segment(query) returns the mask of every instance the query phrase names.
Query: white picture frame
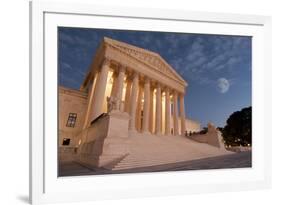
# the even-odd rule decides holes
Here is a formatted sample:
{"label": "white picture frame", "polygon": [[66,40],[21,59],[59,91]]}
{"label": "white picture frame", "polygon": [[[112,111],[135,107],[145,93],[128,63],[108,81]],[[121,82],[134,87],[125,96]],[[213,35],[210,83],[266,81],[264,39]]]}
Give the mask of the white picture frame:
{"label": "white picture frame", "polygon": [[[136,197],[170,195],[245,190],[263,188],[269,188],[271,184],[271,62],[271,17],[249,15],[227,14],[200,12],[194,12],[179,10],[148,9],[115,7],[107,7],[97,5],[74,3],[33,2],[30,5],[30,18],[31,22],[30,31],[30,108],[31,112],[30,117],[30,203],[35,204],[54,202],[68,202]],[[55,123],[57,115],[57,93],[52,91],[57,90],[56,30],[57,26],[88,27],[94,27],[93,25],[103,28],[136,29],[159,31],[168,31],[202,33],[248,35],[254,36],[252,49],[253,55],[253,96],[253,167],[245,169],[236,169],[171,172],[92,176],[57,178],[57,128]]]}

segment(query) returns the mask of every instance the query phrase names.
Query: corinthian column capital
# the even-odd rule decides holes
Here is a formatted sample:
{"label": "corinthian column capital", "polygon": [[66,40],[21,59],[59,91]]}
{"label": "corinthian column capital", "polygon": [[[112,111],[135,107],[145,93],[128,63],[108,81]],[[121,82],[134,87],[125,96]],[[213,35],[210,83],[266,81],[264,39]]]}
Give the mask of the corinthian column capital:
{"label": "corinthian column capital", "polygon": [[160,88],[160,90],[162,86],[161,83],[157,82],[156,84],[156,88]]}
{"label": "corinthian column capital", "polygon": [[104,58],[102,64],[104,66],[110,66],[111,60],[108,58]]}
{"label": "corinthian column capital", "polygon": [[119,64],[118,67],[119,72],[121,72],[125,73],[126,69],[126,66],[122,64]]}
{"label": "corinthian column capital", "polygon": [[144,80],[145,84],[150,83],[150,78],[149,77],[145,77]]}

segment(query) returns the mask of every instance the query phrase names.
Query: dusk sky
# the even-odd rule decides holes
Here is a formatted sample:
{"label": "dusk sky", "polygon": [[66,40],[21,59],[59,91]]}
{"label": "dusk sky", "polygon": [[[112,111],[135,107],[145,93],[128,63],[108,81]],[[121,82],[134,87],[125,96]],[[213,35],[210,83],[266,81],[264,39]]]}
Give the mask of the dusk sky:
{"label": "dusk sky", "polygon": [[224,126],[229,115],[234,112],[251,105],[251,37],[214,35],[188,34],[157,32],[93,29],[73,28],[58,28],[59,37],[58,41],[59,57],[59,85],[75,89],[79,88],[89,68],[90,64],[98,46],[101,42],[103,37],[107,37],[124,42],[159,53],[189,84],[185,98],[187,117],[200,122],[202,127],[206,126],[208,122],[212,122],[217,126]]}

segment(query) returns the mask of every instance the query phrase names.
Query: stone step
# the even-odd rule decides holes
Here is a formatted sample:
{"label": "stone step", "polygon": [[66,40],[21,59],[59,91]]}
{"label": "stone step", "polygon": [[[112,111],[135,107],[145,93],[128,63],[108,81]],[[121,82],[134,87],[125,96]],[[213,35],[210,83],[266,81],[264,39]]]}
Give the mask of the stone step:
{"label": "stone step", "polygon": [[[143,167],[152,166],[170,163],[180,162],[192,160],[197,159],[203,158],[207,157],[203,155],[201,156],[197,155],[196,157],[193,157],[185,155],[177,155],[175,156],[170,156],[165,158],[161,157],[150,157],[152,156],[145,158],[139,158],[135,156],[130,156],[130,158],[126,158],[117,164],[114,168],[115,169],[124,169],[136,167]],[[221,155],[219,153],[217,154],[212,154],[208,156],[210,157]]]}
{"label": "stone step", "polygon": [[[173,151],[166,153],[152,152],[150,152],[145,154],[141,153],[132,153],[132,152],[123,160],[127,159],[136,158],[140,159],[143,158],[150,158],[148,159],[157,158],[161,158],[182,156],[184,157],[187,156],[187,157],[189,156],[207,155],[203,152],[199,152],[197,151],[192,153],[188,152],[178,152]],[[209,155],[219,154],[222,152],[210,152]]]}
{"label": "stone step", "polygon": [[118,165],[113,168],[113,170],[118,170],[127,169],[134,168],[147,167],[161,165],[172,163],[184,162],[186,160],[180,160],[178,161],[166,161],[155,163],[137,163],[122,165],[118,166]]}
{"label": "stone step", "polygon": [[[166,160],[183,159],[189,160],[187,159],[193,158],[193,156],[181,155],[176,155],[176,156],[160,157],[152,157],[148,158],[150,157],[145,158],[141,157],[142,158],[136,157],[126,158],[124,159],[120,162],[119,163],[127,162],[142,161],[149,161]],[[197,157],[200,157],[200,155],[197,155]],[[215,155],[211,155],[209,156],[213,156]]]}
{"label": "stone step", "polygon": [[[136,159],[140,159],[138,160],[145,159],[160,159],[158,158],[162,159],[174,157],[174,158],[179,157],[189,158],[191,156],[198,156],[203,155],[199,153],[193,154],[195,153],[189,154],[191,153],[171,153],[169,154],[158,154],[144,155],[138,154],[129,156],[123,160]],[[212,153],[209,155],[213,155],[217,153]]]}
{"label": "stone step", "polygon": [[[167,159],[156,159],[138,160],[134,160],[134,161],[126,159],[125,160],[118,163],[114,168],[114,170],[119,169],[124,169],[136,167],[141,167],[152,166],[164,164],[171,163],[173,163],[187,161],[191,160],[191,159],[185,156],[186,157],[175,157]],[[199,159],[200,157],[196,158]]]}
{"label": "stone step", "polygon": [[176,161],[180,160],[181,161],[185,161],[189,159],[185,158],[187,159],[181,158],[171,158],[169,159],[155,159],[139,160],[126,160],[119,163],[117,164],[120,165],[132,164],[139,163],[156,163],[161,162]]}
{"label": "stone step", "polygon": [[197,159],[221,155],[224,152],[217,148],[212,146],[194,141],[181,136],[163,136],[147,135],[137,134],[130,137],[130,151],[128,156],[114,166],[113,170],[117,170],[137,168],[168,164],[182,162]]}
{"label": "stone step", "polygon": [[173,160],[161,161],[147,162],[149,161],[145,162],[138,162],[122,164],[117,164],[117,165],[113,167],[115,168],[119,168],[134,167],[140,167],[151,166],[163,164],[172,163],[180,162],[184,161],[188,161],[189,160],[185,160],[181,159],[182,160]]}
{"label": "stone step", "polygon": [[118,163],[130,162],[139,161],[153,161],[162,160],[160,161],[165,160],[181,159],[189,159],[192,157],[190,156],[182,156],[176,155],[178,156],[174,156],[160,157],[149,157],[151,158],[147,157],[143,158],[144,157],[134,157],[125,159]]}
{"label": "stone step", "polygon": [[[181,161],[186,161],[192,159],[194,159],[194,157],[199,158],[202,156],[203,157],[207,157],[203,154],[197,153],[193,154],[187,153],[174,153],[171,152],[167,153],[161,153],[163,154],[155,153],[157,154],[148,153],[147,155],[132,153],[121,161],[121,162],[118,163],[118,165],[128,164],[141,163],[147,163],[153,162],[151,163],[159,162],[176,161],[180,160]],[[212,153],[208,155],[210,156],[215,156],[221,153],[216,152],[218,153]]]}
{"label": "stone step", "polygon": [[165,156],[176,155],[180,155],[191,154],[188,152],[179,152],[171,151],[166,153],[166,152],[159,153],[158,151],[153,152],[151,151],[144,154],[145,153],[131,152],[130,151],[130,155],[128,157],[136,156],[139,157],[150,157]]}

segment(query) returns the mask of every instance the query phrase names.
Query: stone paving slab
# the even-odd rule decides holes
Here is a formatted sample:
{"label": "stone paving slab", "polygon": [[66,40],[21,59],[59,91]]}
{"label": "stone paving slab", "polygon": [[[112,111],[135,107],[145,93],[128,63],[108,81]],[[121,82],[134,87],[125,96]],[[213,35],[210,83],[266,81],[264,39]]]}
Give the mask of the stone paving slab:
{"label": "stone paving slab", "polygon": [[221,156],[214,157],[197,160],[166,164],[148,167],[144,167],[124,170],[115,171],[97,168],[98,169],[91,169],[80,164],[76,162],[64,162],[59,165],[59,176],[72,176],[91,175],[112,174],[131,173],[150,172],[173,171],[196,170],[216,169],[235,168],[250,168],[252,165],[252,158],[251,151],[246,151],[248,152],[243,152]]}

